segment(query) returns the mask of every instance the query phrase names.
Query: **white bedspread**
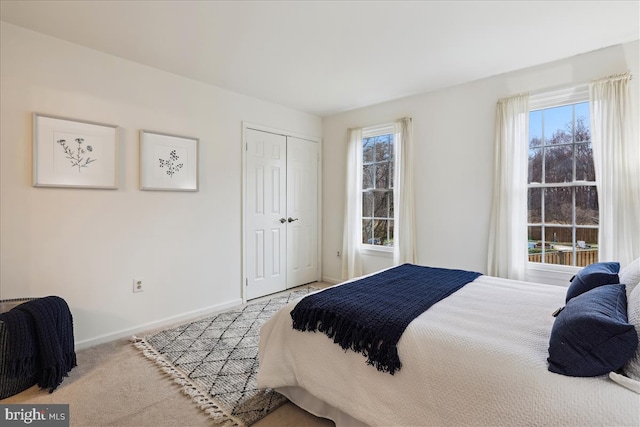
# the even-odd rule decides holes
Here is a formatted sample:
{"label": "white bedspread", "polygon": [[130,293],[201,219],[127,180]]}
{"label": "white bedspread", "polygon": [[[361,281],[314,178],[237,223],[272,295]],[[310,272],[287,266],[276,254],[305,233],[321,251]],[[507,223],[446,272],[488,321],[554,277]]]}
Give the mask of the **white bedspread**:
{"label": "white bedspread", "polygon": [[262,388],[280,388],[284,391],[301,387],[316,398],[366,424],[380,426],[640,426],[640,396],[611,381],[607,376],[591,378],[572,378],[547,371],[548,341],[553,322],[552,311],[564,305],[566,288],[482,276],[444,300],[434,305],[410,324],[398,344],[402,368],[393,376],[366,365],[364,355],[342,349],[323,334],[293,330],[290,314],[295,302],[285,307],[263,326],[260,339],[258,385]]}

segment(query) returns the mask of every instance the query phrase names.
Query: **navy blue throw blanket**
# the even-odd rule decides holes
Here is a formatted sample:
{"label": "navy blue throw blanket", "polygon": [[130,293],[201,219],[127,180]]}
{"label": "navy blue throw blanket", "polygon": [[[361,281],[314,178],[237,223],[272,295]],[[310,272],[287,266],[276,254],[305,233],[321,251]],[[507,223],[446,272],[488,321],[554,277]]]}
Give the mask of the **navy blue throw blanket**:
{"label": "navy blue throw blanket", "polygon": [[49,296],[28,301],[15,307],[10,311],[0,314],[0,321],[4,322],[7,329],[8,345],[6,359],[8,363],[8,376],[14,378],[35,377],[40,389],[48,389],[51,393],[58,387],[71,369],[77,365],[74,346],[73,322],[71,313],[67,304],[62,298],[55,296]]}
{"label": "navy blue throw blanket", "polygon": [[331,338],[345,350],[350,349],[367,357],[367,363],[376,367],[380,371],[393,374],[402,367],[397,350],[397,344],[402,334],[411,321],[428,309],[434,304],[450,295],[481,275],[476,272],[419,266],[410,264],[405,264],[341,286],[337,286],[303,298],[291,312],[294,329],[302,331],[321,331]]}

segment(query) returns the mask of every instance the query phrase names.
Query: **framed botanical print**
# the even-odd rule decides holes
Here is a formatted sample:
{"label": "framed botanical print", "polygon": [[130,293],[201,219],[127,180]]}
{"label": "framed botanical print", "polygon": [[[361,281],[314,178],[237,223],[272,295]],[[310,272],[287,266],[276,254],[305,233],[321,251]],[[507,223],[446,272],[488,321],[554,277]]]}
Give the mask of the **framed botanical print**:
{"label": "framed botanical print", "polygon": [[112,125],[33,113],[33,185],[37,187],[67,187],[113,189],[118,188],[117,175],[117,126]]}
{"label": "framed botanical print", "polygon": [[198,151],[199,139],[188,137],[141,130],[140,135],[140,190],[179,191],[198,191]]}

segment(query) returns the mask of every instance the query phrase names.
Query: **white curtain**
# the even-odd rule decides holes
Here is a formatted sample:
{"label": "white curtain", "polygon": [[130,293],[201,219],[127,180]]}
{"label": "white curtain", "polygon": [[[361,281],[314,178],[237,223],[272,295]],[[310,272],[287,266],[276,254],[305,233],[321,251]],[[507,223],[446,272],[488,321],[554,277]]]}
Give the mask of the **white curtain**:
{"label": "white curtain", "polygon": [[526,94],[500,100],[497,105],[495,129],[495,141],[493,197],[489,235],[488,260],[488,275],[524,281],[527,258],[527,207],[528,135],[529,96]]}
{"label": "white curtain", "polygon": [[362,241],[362,231],[361,216],[362,206],[361,201],[362,181],[362,129],[349,129],[348,133],[347,156],[346,154],[347,167],[345,198],[344,226],[343,235],[342,262],[342,278],[346,280],[362,275],[362,266],[360,250],[360,245]]}
{"label": "white curtain", "polygon": [[601,261],[619,261],[623,267],[640,256],[640,143],[634,128],[635,116],[631,112],[630,85],[631,75],[629,73],[592,82],[589,86],[590,98],[592,142],[599,203],[599,256]]}
{"label": "white curtain", "polygon": [[416,262],[415,233],[413,153],[412,118],[403,118],[394,122],[395,132],[394,154],[395,158],[394,181],[394,250],[393,255],[394,265]]}

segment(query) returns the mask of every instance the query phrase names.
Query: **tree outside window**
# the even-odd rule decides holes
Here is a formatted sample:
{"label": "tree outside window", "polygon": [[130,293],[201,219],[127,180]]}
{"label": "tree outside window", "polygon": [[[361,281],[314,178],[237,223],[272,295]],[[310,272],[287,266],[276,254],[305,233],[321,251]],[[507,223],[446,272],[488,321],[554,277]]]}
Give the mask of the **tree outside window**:
{"label": "tree outside window", "polygon": [[363,133],[362,148],[363,167],[362,175],[362,244],[381,246],[393,246],[393,220],[394,216],[393,197],[394,151],[394,136],[387,127],[386,133],[371,135],[367,135],[366,128]]}

